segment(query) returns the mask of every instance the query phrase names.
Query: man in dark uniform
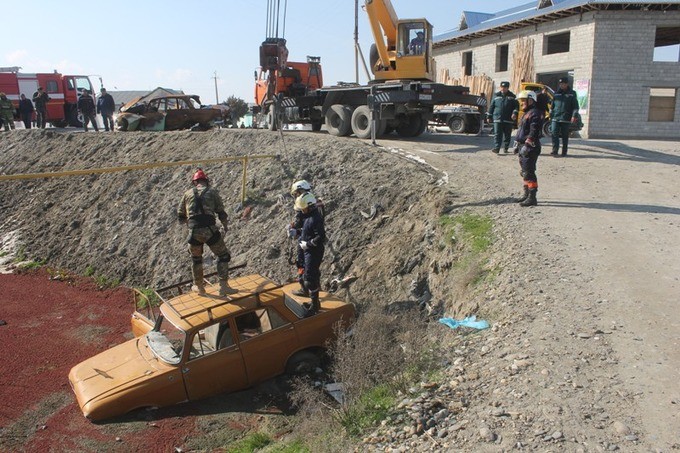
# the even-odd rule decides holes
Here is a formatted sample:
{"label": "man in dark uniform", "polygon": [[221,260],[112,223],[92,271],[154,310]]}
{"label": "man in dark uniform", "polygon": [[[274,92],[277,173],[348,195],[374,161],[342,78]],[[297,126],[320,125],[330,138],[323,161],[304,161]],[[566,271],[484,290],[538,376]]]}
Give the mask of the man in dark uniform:
{"label": "man in dark uniform", "polygon": [[[300,285],[300,290],[293,291],[293,294],[298,296],[309,297],[309,292],[304,283],[304,252],[300,246],[299,241],[296,241],[296,257],[295,264],[297,268],[297,280]],[[288,234],[289,238],[296,240],[300,235],[304,219],[302,213],[294,203],[295,216],[288,228]],[[310,183],[305,180],[298,180],[292,184],[290,193],[294,200],[306,193],[310,193],[311,189]]]}
{"label": "man in dark uniform", "polygon": [[83,117],[83,127],[85,132],[89,131],[88,130],[88,124],[90,121],[97,132],[98,130],[95,113],[96,110],[94,101],[92,97],[87,89],[83,89],[81,96],[77,103],[77,108],[81,113]]}
{"label": "man in dark uniform", "polygon": [[194,187],[185,192],[180,202],[177,212],[179,221],[188,225],[190,232],[188,239],[189,249],[192,259],[192,273],[194,284],[192,289],[200,295],[205,295],[203,264],[203,245],[206,244],[217,257],[217,270],[220,285],[219,296],[225,296],[239,292],[228,285],[228,264],[231,258],[230,254],[225,244],[219,229],[216,225],[215,216],[219,218],[226,232],[228,218],[218,192],[210,187],[207,175],[199,168],[192,177],[192,183]]}
{"label": "man in dark uniform", "polygon": [[538,205],[536,196],[538,187],[536,172],[536,163],[541,151],[540,137],[545,113],[536,108],[536,93],[532,91],[522,91],[517,97],[524,113],[519,123],[516,135],[516,140],[520,147],[519,152],[519,161],[521,169],[520,173],[523,178],[524,192],[523,196],[517,200],[522,207]]}
{"label": "man in dark uniform", "polygon": [[21,119],[24,124],[25,129],[31,129],[32,116],[35,109],[34,108],[31,100],[26,98],[25,94],[21,94],[18,108]]}
{"label": "man in dark uniform", "polygon": [[311,304],[306,306],[307,310],[305,317],[311,316],[319,312],[320,306],[319,296],[320,286],[320,267],[323,257],[326,238],[323,218],[319,210],[316,205],[317,201],[315,197],[310,193],[305,193],[297,198],[295,204],[302,214],[303,220],[299,244],[304,253],[304,284],[309,292],[311,300]]}
{"label": "man in dark uniform", "polygon": [[100,96],[97,102],[97,113],[101,114],[103,122],[105,129],[105,131],[114,130],[114,126],[113,115],[115,108],[115,102],[112,96],[107,93],[106,89],[102,87],[100,91]]}
{"label": "man in dark uniform", "polygon": [[32,99],[35,106],[36,114],[36,127],[45,129],[46,125],[47,109],[47,104],[50,99],[49,95],[44,91],[42,87],[38,87],[38,89],[33,95]]}
{"label": "man in dark uniform", "polygon": [[551,109],[551,114],[552,156],[557,157],[560,143],[560,136],[562,139],[562,150],[561,155],[566,157],[568,150],[568,142],[570,130],[570,124],[577,122],[579,106],[576,93],[569,86],[569,79],[565,77],[559,79],[559,89],[555,92]]}
{"label": "man in dark uniform", "polygon": [[494,145],[492,152],[498,154],[502,144],[504,147],[504,152],[508,154],[513,126],[517,117],[518,107],[518,103],[514,95],[509,89],[509,82],[505,81],[500,84],[501,89],[495,94],[487,113],[487,118],[493,122],[494,130]]}

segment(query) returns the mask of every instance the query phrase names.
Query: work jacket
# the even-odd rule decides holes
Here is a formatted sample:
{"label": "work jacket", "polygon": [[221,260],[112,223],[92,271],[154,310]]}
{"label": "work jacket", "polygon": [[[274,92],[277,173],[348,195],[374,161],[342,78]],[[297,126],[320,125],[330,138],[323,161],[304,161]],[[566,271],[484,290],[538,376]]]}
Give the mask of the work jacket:
{"label": "work jacket", "polygon": [[551,121],[560,122],[571,122],[572,118],[576,118],[578,113],[579,107],[576,92],[569,87],[565,90],[559,89],[554,95],[551,112]]}
{"label": "work jacket", "polygon": [[30,115],[34,110],[34,108],[32,102],[28,99],[24,99],[19,101],[19,111],[21,115]]}
{"label": "work jacket", "polygon": [[97,112],[103,115],[109,115],[114,113],[115,107],[115,103],[113,98],[110,94],[106,93],[100,96],[97,102]]}
{"label": "work jacket", "polygon": [[320,212],[316,207],[312,207],[309,212],[303,215],[303,221],[300,239],[302,241],[306,241],[309,247],[305,252],[313,254],[316,253],[323,252],[324,244],[326,240],[326,236],[323,217],[322,217]]}
{"label": "work jacket", "polygon": [[203,227],[215,225],[215,216],[217,216],[223,224],[227,221],[227,217],[222,200],[218,192],[207,185],[199,184],[197,186],[186,191],[181,200],[177,212],[178,217],[181,221],[188,220],[188,225],[190,228],[199,227]]}
{"label": "work jacket", "polygon": [[504,95],[502,91],[498,91],[492,100],[488,110],[487,115],[492,118],[494,123],[498,122],[509,123],[514,123],[511,116],[519,110],[519,104],[516,99],[515,94],[509,91]]}
{"label": "work jacket", "polygon": [[35,105],[36,110],[45,110],[48,102],[50,99],[49,95],[44,91],[41,93],[37,90],[33,95],[33,101]]}
{"label": "work jacket", "polygon": [[533,138],[534,146],[540,153],[540,140],[544,116],[542,112],[537,109],[535,103],[529,107],[527,109],[520,120],[516,134],[516,141],[521,144],[524,144],[527,138]]}

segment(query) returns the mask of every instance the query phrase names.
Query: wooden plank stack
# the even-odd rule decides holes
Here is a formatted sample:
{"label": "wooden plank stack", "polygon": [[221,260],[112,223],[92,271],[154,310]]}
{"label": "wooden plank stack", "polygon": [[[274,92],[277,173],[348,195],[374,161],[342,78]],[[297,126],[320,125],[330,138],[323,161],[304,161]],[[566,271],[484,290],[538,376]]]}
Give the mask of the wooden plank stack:
{"label": "wooden plank stack", "polygon": [[523,81],[532,82],[536,80],[534,60],[534,39],[525,37],[521,37],[515,41],[512,65],[512,70],[510,82],[510,88],[515,94],[519,94],[520,84]]}
{"label": "wooden plank stack", "polygon": [[488,102],[490,100],[494,92],[494,82],[490,77],[484,74],[483,75],[469,76],[463,76],[460,78],[450,77],[448,69],[441,69],[438,73],[438,82],[448,85],[455,85],[466,86],[470,88],[470,94],[477,95],[481,95],[483,92]]}

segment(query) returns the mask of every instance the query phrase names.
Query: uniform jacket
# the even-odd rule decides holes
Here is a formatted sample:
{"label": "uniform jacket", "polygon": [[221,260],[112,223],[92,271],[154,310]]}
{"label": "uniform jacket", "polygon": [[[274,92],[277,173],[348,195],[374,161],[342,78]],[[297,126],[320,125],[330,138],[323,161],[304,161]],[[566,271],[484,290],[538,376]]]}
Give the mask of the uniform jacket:
{"label": "uniform jacket", "polygon": [[575,118],[578,113],[579,107],[576,92],[572,88],[568,88],[565,90],[559,89],[554,95],[551,113],[551,121],[566,122],[571,122],[572,118]]}
{"label": "uniform jacket", "polygon": [[115,102],[112,96],[108,92],[107,94],[102,95],[98,98],[97,105],[97,112],[103,115],[109,115],[114,113],[115,107]]}
{"label": "uniform jacket", "polygon": [[34,110],[33,103],[28,99],[24,99],[19,101],[19,111],[21,115],[30,115]]}
{"label": "uniform jacket", "polygon": [[95,113],[95,105],[91,95],[84,95],[80,97],[77,103],[78,110],[82,112],[83,114],[88,115]]}
{"label": "uniform jacket", "polygon": [[41,93],[37,91],[33,94],[32,98],[35,105],[35,109],[38,110],[45,110],[48,102],[50,99],[49,95],[44,91]]}
{"label": "uniform jacket", "polygon": [[206,185],[200,184],[195,187],[190,189],[185,192],[180,202],[177,212],[179,220],[188,220],[189,228],[215,225],[215,215],[219,218],[222,223],[226,223],[227,217],[222,200],[218,192]]}
{"label": "uniform jacket", "polygon": [[534,104],[526,110],[519,123],[516,135],[516,141],[523,145],[528,137],[532,137],[536,148],[540,151],[540,139],[542,131],[542,126],[544,117],[543,112],[539,111]]}
{"label": "uniform jacket", "polygon": [[0,116],[1,116],[6,119],[12,119],[14,116],[14,111],[15,109],[11,101],[7,98],[3,99],[0,99]]}
{"label": "uniform jacket", "polygon": [[515,94],[509,91],[504,95],[502,91],[498,91],[492,100],[487,113],[488,116],[493,118],[493,122],[514,123],[512,119],[512,114],[517,112],[519,108],[519,104],[516,99]]}
{"label": "uniform jacket", "polygon": [[307,214],[303,214],[303,222],[300,239],[302,241],[306,241],[310,247],[307,251],[309,253],[314,253],[317,251],[322,251],[326,240],[326,236],[323,217],[318,209],[314,207]]}

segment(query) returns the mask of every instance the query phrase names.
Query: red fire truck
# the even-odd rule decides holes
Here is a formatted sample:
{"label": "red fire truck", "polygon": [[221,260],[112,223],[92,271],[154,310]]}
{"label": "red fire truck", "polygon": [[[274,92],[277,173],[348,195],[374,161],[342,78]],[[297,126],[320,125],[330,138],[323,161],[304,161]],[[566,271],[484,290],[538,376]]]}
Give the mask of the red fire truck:
{"label": "red fire truck", "polygon": [[93,86],[87,76],[79,75],[63,75],[55,71],[51,73],[21,73],[19,67],[11,67],[7,68],[0,68],[0,92],[4,92],[17,108],[22,93],[30,100],[40,85],[46,91],[50,98],[47,107],[47,121],[55,127],[62,127],[71,126],[78,127],[82,126],[82,118],[78,116],[77,103],[83,89],[87,89],[94,95]]}

